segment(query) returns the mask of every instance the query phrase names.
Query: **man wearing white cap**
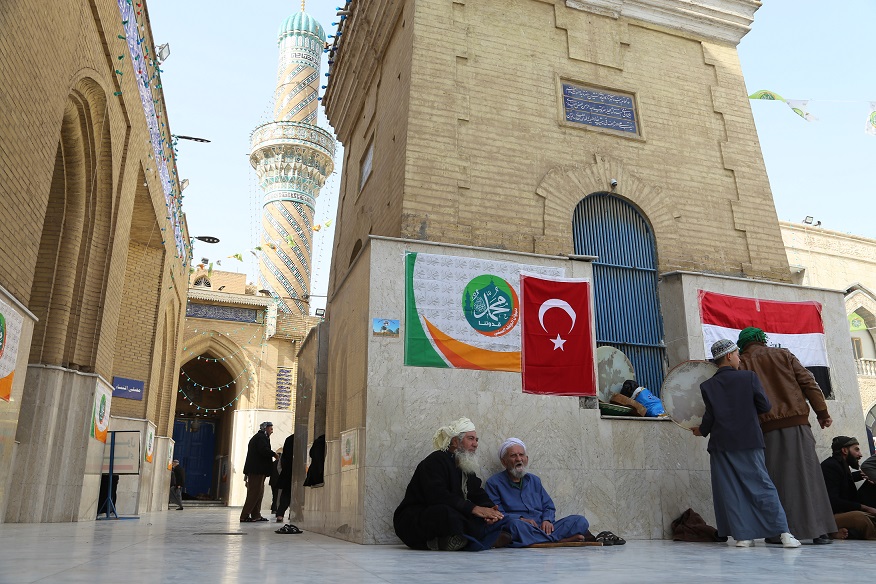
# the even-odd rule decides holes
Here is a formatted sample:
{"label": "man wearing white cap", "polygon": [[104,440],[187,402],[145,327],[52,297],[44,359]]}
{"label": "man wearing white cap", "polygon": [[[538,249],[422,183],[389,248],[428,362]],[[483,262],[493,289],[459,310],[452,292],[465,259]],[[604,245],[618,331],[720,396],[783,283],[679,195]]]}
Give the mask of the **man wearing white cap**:
{"label": "man wearing white cap", "polygon": [[511,538],[503,529],[507,522],[483,489],[481,481],[475,474],[479,467],[476,456],[478,439],[474,424],[467,418],[462,418],[438,429],[433,438],[433,443],[436,450],[419,463],[407,488],[404,499],[394,513],[393,521],[396,534],[409,548],[451,551],[465,549],[474,551],[507,545]]}
{"label": "man wearing white cap", "polygon": [[773,408],[755,372],[739,370],[740,362],[738,347],[732,340],[724,339],[715,342],[711,348],[713,362],[719,367],[714,376],[700,385],[701,392],[706,408],[701,425],[691,429],[696,436],[711,436],[708,445],[714,508],[719,536],[733,536],[737,547],[752,547],[756,538],[766,538],[789,548],[800,547],[800,543],[789,531],[787,519],[777,491],[766,469],[764,452],[765,444],[758,417]]}
{"label": "man wearing white cap", "polygon": [[493,501],[497,502],[499,508],[511,521],[509,525],[512,536],[512,547],[523,547],[534,544],[543,543],[598,541],[606,545],[623,545],[626,541],[607,530],[594,537],[590,532],[588,519],[581,515],[571,515],[556,521],[556,508],[551,498],[544,488],[539,477],[528,472],[528,457],[525,444],[519,439],[513,437],[505,440],[498,451],[499,458],[505,468],[488,479],[485,486],[487,493]]}

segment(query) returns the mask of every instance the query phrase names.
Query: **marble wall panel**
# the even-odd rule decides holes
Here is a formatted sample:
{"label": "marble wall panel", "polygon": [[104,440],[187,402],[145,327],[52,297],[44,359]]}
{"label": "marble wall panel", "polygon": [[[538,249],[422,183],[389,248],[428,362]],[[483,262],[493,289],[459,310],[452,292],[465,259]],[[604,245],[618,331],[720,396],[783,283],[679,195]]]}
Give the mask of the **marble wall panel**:
{"label": "marble wall panel", "polygon": [[639,470],[618,470],[614,471],[616,487],[616,500],[615,504],[618,529],[624,534],[624,538],[641,539],[662,538],[663,528],[661,508],[661,470]]}
{"label": "marble wall panel", "polygon": [[409,455],[404,444],[407,437],[407,420],[405,414],[405,390],[400,386],[384,386],[370,385],[367,394],[366,425],[372,429],[365,446],[360,442],[360,450],[364,455],[364,461],[370,466],[393,466],[408,462]]}
{"label": "marble wall panel", "polygon": [[690,486],[689,497],[689,507],[698,512],[709,525],[716,526],[711,485],[711,471],[691,471],[688,473]]}
{"label": "marble wall panel", "polygon": [[364,522],[362,543],[371,544],[390,544],[401,543],[394,533],[393,522],[393,513],[403,499],[406,488],[412,473],[408,467],[381,466],[377,467],[368,466],[364,470],[364,484],[365,488],[364,507]]}
{"label": "marble wall panel", "polygon": [[[624,443],[619,445],[614,440],[614,431],[617,426],[614,420],[607,420],[601,419],[598,410],[581,410],[582,423],[579,428],[586,457],[584,465],[584,469],[614,469],[616,453],[618,446],[625,447]],[[638,425],[634,428],[640,428],[639,432],[644,431],[645,426]]]}
{"label": "marble wall panel", "polygon": [[[0,285],[0,299],[22,317],[21,334],[17,339],[7,339],[8,343],[17,342],[17,356],[9,401],[0,400],[0,468],[5,469],[15,468],[17,453],[16,435],[25,383],[28,371],[28,360],[33,330],[37,318],[31,313],[13,296]],[[0,476],[0,524],[5,520],[13,473],[4,471]]]}
{"label": "marble wall panel", "polygon": [[[369,338],[365,425],[360,444],[364,469],[357,482],[337,472],[328,475],[324,493],[307,499],[307,510],[320,516],[307,519],[329,534],[350,521],[355,489],[363,494],[361,540],[366,543],[397,543],[392,527],[392,512],[401,500],[415,465],[432,450],[431,437],[436,428],[465,414],[478,426],[483,479],[500,469],[496,451],[503,438],[514,435],[528,443],[532,471],[542,477],[562,515],[582,511],[597,529],[610,529],[630,539],[667,537],[671,521],[689,507],[713,522],[707,442],[669,422],[601,419],[598,410],[581,409],[576,398],[523,395],[517,373],[404,367],[402,340]],[[673,345],[669,361],[704,357],[697,302],[697,289],[783,300],[814,299],[824,303],[826,328],[828,319],[841,320],[830,327],[847,326],[841,302],[835,302],[831,292],[729,278],[685,274],[667,276],[660,288],[668,341]],[[463,255],[501,260],[567,266],[567,273],[590,275],[590,264],[543,257],[519,256],[498,251],[443,247],[435,244],[375,238],[370,244],[369,318],[391,318],[404,313],[404,266],[400,259],[406,250]],[[839,431],[855,436],[863,426],[858,397],[855,408],[850,407],[852,390],[840,390],[830,405],[836,424],[828,433],[815,429],[820,454],[827,455],[830,438]],[[854,368],[841,363],[837,370],[836,386],[844,385]],[[830,341],[831,358],[841,347]]]}

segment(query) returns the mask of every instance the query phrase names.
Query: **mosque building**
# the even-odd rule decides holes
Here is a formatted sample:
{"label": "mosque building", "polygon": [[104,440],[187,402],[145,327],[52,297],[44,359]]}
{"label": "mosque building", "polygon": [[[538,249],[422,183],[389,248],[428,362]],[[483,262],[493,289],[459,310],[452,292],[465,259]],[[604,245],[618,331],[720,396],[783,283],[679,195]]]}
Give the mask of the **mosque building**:
{"label": "mosque building", "polygon": [[248,442],[262,421],[269,420],[274,424],[274,446],[278,448],[292,431],[298,382],[297,352],[303,339],[320,318],[310,316],[310,289],[312,269],[313,218],[318,193],[333,170],[334,136],[316,124],[321,60],[326,37],[324,30],[303,8],[285,19],[278,33],[279,59],[273,120],[252,131],[250,160],[264,194],[262,202],[262,238],[256,249],[259,261],[258,285],[247,285],[246,275],[213,269],[209,262],[200,263],[191,274],[180,373],[180,391],[173,435],[176,445],[176,454],[187,471],[188,491],[191,496],[224,504],[242,505],[246,493],[242,473]]}
{"label": "mosque building", "polygon": [[[583,513],[602,529],[622,528],[625,538],[666,538],[672,520],[691,507],[712,522],[709,459],[703,443],[668,420],[602,417],[596,398],[522,394],[517,321],[519,273],[536,273],[587,279],[593,284],[593,344],[623,352],[640,384],[658,393],[668,373],[681,362],[707,358],[706,326],[701,308],[705,296],[819,304],[828,366],[823,387],[834,423],[829,432],[815,431],[820,457],[827,457],[831,436],[860,434],[864,424],[843,291],[797,285],[785,250],[736,49],[754,21],[759,0],[734,0],[718,3],[655,3],[643,0],[478,0],[350,0],[340,7],[338,29],[330,37],[328,82],[322,104],[345,152],[328,294],[327,321],[306,339],[298,355],[326,353],[299,375],[318,382],[297,397],[296,454],[300,437],[325,439],[325,467],[320,488],[303,488],[298,502],[304,514],[303,528],[361,543],[397,543],[391,519],[416,464],[430,452],[433,429],[464,414],[476,421],[486,474],[499,469],[492,453],[506,436],[518,436],[529,446],[532,468],[546,482],[563,513]],[[467,300],[480,301],[486,281],[508,309],[502,323],[468,318]],[[301,483],[304,468],[296,465],[293,481]]]}
{"label": "mosque building", "polygon": [[102,475],[108,474],[110,445],[116,437],[115,475],[122,475],[118,503],[133,513],[167,508],[171,443],[191,246],[181,203],[181,191],[159,68],[159,56],[146,10],[125,0],[101,2],[24,0],[2,3],[3,32],[0,41],[0,194],[5,217],[0,232],[0,433],[0,522],[48,522],[93,521],[107,498],[100,498]]}

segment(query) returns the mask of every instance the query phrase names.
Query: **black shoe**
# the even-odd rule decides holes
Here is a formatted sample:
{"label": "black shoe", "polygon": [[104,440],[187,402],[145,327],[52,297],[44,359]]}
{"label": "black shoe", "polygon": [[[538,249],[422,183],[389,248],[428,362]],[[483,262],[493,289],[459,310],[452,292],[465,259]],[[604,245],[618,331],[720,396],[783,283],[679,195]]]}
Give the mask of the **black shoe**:
{"label": "black shoe", "polygon": [[833,540],[830,539],[826,533],[820,536],[813,539],[812,543],[816,545],[823,545],[832,544]]}
{"label": "black shoe", "polygon": [[177,510],[183,510],[183,508],[184,507],[180,506],[175,509]]}
{"label": "black shoe", "polygon": [[776,537],[769,537],[765,538],[765,543],[770,544],[774,544],[783,545],[779,536]]}

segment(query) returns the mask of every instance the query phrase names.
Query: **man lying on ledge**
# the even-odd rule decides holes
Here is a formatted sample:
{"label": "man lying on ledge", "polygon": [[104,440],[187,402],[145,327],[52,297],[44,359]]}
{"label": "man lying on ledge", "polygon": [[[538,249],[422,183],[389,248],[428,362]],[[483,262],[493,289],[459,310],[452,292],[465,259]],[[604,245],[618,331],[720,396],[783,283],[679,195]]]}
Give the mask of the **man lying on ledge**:
{"label": "man lying on ledge", "polygon": [[524,443],[516,438],[507,438],[499,449],[499,457],[505,469],[489,478],[486,483],[486,490],[491,500],[496,502],[500,511],[513,522],[509,526],[512,537],[512,547],[521,547],[542,543],[560,543],[597,541],[605,545],[624,545],[625,540],[608,531],[604,531],[595,536],[590,532],[588,519],[581,515],[571,515],[556,521],[554,503],[544,488],[539,477],[528,472],[528,457]]}
{"label": "man lying on ledge", "polygon": [[436,450],[419,463],[407,488],[404,499],[394,513],[393,523],[396,534],[409,548],[449,551],[466,550],[475,551],[508,545],[512,538],[504,529],[508,522],[487,495],[480,480],[475,474],[479,467],[477,457],[478,439],[474,424],[467,418],[462,418],[439,429],[432,440]]}

